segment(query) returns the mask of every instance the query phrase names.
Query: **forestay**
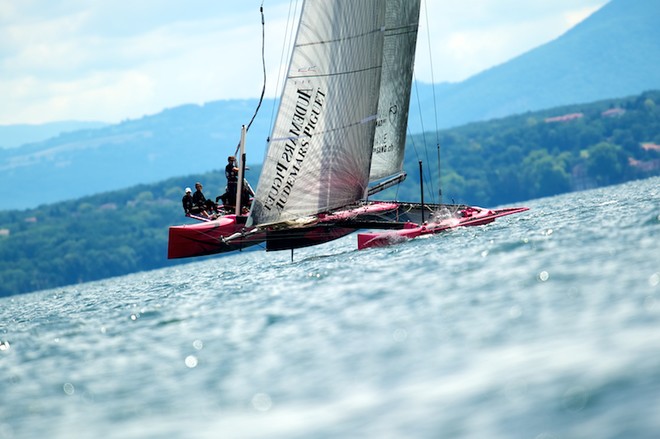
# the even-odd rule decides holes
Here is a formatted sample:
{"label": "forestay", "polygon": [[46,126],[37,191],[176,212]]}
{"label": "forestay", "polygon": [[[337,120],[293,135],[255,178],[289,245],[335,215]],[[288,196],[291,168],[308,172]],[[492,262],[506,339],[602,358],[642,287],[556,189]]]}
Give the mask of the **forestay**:
{"label": "forestay", "polygon": [[[368,184],[381,85],[381,74],[386,7],[387,2],[380,0],[307,0],[304,5],[280,105],[249,219],[248,225],[275,223],[348,205],[364,197]],[[406,4],[405,0],[396,3]]]}

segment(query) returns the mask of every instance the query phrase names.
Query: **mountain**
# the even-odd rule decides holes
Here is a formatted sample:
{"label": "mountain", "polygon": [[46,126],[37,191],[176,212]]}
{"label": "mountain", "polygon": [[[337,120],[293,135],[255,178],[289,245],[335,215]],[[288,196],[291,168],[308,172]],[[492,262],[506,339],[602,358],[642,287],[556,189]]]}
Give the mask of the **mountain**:
{"label": "mountain", "polygon": [[100,122],[70,121],[64,121],[62,122],[55,122],[39,124],[0,125],[0,149],[5,148],[14,148],[29,143],[41,142],[66,132],[70,132],[88,129],[100,128],[109,124]]}
{"label": "mountain", "polygon": [[[455,126],[474,121],[484,120],[553,107],[616,97],[622,97],[660,88],[660,26],[656,23],[660,13],[660,1],[648,0],[613,0],[559,38],[500,65],[487,70],[460,83],[436,88],[440,128]],[[422,106],[428,114],[427,120],[432,120],[433,99],[429,84],[420,90]]]}
{"label": "mountain", "polygon": [[[638,0],[614,0],[559,38],[510,61],[481,73],[459,84],[416,84],[411,105],[410,133],[435,130],[435,109],[439,128],[559,106],[639,94],[645,90],[660,89],[660,28],[655,22],[660,13],[660,1]],[[203,105],[186,105],[166,110],[158,114],[105,127],[61,134],[54,138],[16,148],[0,149],[0,210],[29,208],[44,204],[157,181],[173,176],[206,172],[224,167],[227,155],[234,153],[242,125],[250,121],[258,100],[214,101]],[[248,164],[261,163],[275,108],[273,100],[265,102],[247,137]],[[424,125],[420,123],[420,107]]]}
{"label": "mountain", "polygon": [[[166,110],[157,114],[98,129],[64,133],[49,140],[10,149],[0,149],[0,209],[24,209],[47,203],[70,199],[144,183],[154,182],[173,176],[204,172],[225,167],[227,155],[234,154],[239,139],[241,125],[248,123],[257,105],[257,99],[212,102],[204,105],[186,105]],[[261,163],[270,124],[273,100],[266,100],[262,106],[262,110],[250,129],[247,141],[251,161]]]}

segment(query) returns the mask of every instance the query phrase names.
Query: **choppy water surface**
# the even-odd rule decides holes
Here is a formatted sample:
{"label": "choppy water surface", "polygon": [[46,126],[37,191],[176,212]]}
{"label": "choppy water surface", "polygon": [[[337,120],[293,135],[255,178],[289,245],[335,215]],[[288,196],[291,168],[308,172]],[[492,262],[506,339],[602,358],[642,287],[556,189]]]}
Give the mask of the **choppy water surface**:
{"label": "choppy water surface", "polygon": [[173,268],[0,300],[0,438],[322,438],[327,437],[506,438],[658,438],[660,427],[660,178],[630,184],[530,202],[531,211],[500,219],[491,225],[460,230],[391,247],[357,252],[355,235],[323,246],[297,251],[293,263],[288,253],[251,252],[197,262]]}

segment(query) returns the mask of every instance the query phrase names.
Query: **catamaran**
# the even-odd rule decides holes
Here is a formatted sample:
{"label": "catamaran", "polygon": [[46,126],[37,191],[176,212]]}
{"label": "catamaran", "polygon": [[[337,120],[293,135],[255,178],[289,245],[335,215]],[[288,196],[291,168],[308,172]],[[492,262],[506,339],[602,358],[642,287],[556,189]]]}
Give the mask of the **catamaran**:
{"label": "catamaran", "polygon": [[[248,214],[239,210],[210,221],[169,227],[168,258],[194,257],[237,250],[265,242],[266,250],[286,250],[321,244],[347,235],[361,229],[373,231],[358,234],[358,248],[377,247],[458,227],[487,224],[498,217],[528,210],[524,207],[492,210],[463,205],[369,200],[371,196],[404,180],[403,164],[421,0],[305,0],[276,117],[255,195]],[[241,165],[245,163],[245,127],[241,137]],[[240,200],[243,175],[239,170],[238,206]]]}

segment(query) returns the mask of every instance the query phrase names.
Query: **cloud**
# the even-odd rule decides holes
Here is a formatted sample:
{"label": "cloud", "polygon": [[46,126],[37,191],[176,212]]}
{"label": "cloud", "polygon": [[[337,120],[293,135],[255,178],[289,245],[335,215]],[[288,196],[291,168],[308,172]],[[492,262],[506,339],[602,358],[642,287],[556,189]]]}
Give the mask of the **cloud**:
{"label": "cloud", "polygon": [[563,14],[564,21],[569,28],[574,26],[581,22],[591,15],[601,7],[597,5],[596,6],[586,7],[580,9],[572,10],[568,11]]}
{"label": "cloud", "polygon": [[[0,108],[0,123],[41,122],[52,120],[93,118],[112,122],[159,111],[166,107],[192,102],[202,102],[223,98],[257,97],[261,89],[261,26],[258,8],[219,7],[220,2],[196,0],[187,2],[150,0],[138,2],[134,7],[128,2],[68,1],[56,8],[47,7],[50,2],[29,2],[17,7],[3,6],[3,17],[8,17],[0,30],[0,74],[3,78],[0,88],[0,101],[13,103]],[[43,3],[44,10],[31,8],[34,3]],[[278,33],[272,32],[273,38],[283,39]]]}
{"label": "cloud", "polygon": [[[219,99],[257,97],[261,90],[261,27],[258,2],[221,2],[214,0],[142,0],[138,1],[118,0],[33,0],[29,1],[0,1],[0,115],[0,124],[29,123],[74,119],[113,122],[158,112],[164,108],[189,103],[201,103]],[[462,0],[458,2],[423,0],[429,6],[428,17],[423,11],[416,70],[417,79],[429,82],[431,78],[430,42],[435,81],[459,81],[555,38],[608,0]],[[289,11],[289,0],[265,1],[269,95],[275,96]]]}
{"label": "cloud", "polygon": [[533,1],[509,0],[463,0],[459,2],[438,2],[427,0],[429,23],[428,27],[426,21],[426,10],[422,11],[421,27],[416,70],[417,78],[426,82],[431,82],[431,71],[430,64],[425,56],[429,51],[428,39],[430,35],[434,66],[434,78],[436,82],[445,81],[456,82],[461,81],[492,66],[500,64],[556,38],[587,17],[605,4],[609,0],[537,0]]}

